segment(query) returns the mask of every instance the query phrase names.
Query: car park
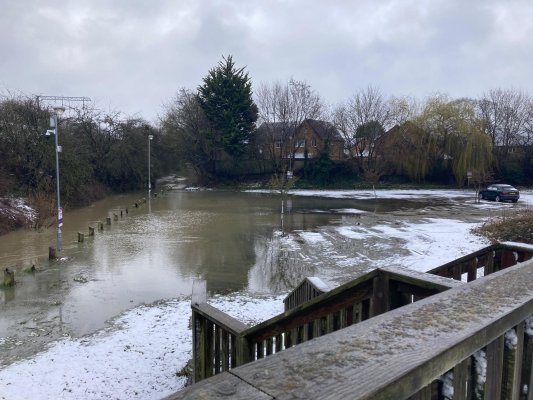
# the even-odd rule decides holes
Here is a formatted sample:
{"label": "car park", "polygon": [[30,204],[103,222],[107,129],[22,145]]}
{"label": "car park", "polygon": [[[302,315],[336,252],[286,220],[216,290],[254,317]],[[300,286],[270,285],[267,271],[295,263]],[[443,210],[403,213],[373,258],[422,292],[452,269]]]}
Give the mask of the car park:
{"label": "car park", "polygon": [[519,194],[519,190],[512,186],[507,184],[494,184],[489,186],[485,190],[480,190],[478,196],[480,200],[491,200],[499,202],[504,201],[508,201],[517,202],[520,196]]}

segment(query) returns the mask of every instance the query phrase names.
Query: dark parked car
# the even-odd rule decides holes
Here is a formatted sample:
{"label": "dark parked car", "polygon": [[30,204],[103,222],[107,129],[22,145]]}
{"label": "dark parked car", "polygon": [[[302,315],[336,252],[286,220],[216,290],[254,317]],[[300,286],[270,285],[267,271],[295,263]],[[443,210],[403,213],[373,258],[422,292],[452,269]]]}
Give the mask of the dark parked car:
{"label": "dark parked car", "polygon": [[498,202],[503,201],[508,201],[517,202],[519,198],[519,191],[511,185],[503,184],[493,184],[495,185],[490,185],[487,189],[479,191],[479,199],[484,199],[496,201]]}

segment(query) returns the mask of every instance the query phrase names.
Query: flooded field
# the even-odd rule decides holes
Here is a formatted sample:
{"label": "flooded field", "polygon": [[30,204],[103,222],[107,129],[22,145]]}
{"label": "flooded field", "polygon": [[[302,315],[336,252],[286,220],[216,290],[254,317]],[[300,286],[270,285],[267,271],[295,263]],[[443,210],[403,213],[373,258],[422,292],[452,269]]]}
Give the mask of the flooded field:
{"label": "flooded field", "polygon": [[[438,257],[431,257],[432,246],[451,246],[457,227],[456,221],[477,223],[494,213],[494,204],[478,207],[471,195],[463,192],[427,196],[422,193],[404,197],[340,194],[335,198],[311,193],[290,196],[284,206],[285,213],[282,224],[280,196],[274,194],[207,191],[170,191],[137,208],[132,205],[144,194],[111,197],[92,206],[65,214],[61,260],[50,262],[46,259],[48,246],[55,244],[55,228],[39,232],[26,230],[3,236],[0,242],[0,265],[14,267],[18,284],[14,288],[0,290],[0,366],[33,354],[61,336],[81,337],[105,327],[107,321],[129,309],[190,294],[193,278],[206,279],[209,291],[213,294],[240,292],[277,294],[286,292],[307,276],[317,276],[332,286],[345,282],[355,273],[382,265],[393,265],[401,260],[401,265],[422,270],[431,268],[452,259],[464,250],[461,243],[455,243],[454,250],[434,252]],[[77,231],[88,233],[88,226],[115,214],[119,219],[82,243],[77,243]],[[424,238],[440,234],[442,238],[438,244]],[[36,265],[37,273],[25,272],[32,265]],[[468,249],[476,245],[471,243],[463,246]]]}

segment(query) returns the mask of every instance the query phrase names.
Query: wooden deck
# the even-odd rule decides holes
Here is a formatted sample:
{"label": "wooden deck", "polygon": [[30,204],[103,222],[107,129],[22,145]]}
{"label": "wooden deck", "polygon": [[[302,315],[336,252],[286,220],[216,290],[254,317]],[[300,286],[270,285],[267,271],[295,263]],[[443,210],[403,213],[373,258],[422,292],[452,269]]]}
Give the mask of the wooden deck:
{"label": "wooden deck", "polygon": [[[533,314],[533,261],[528,261],[466,284],[460,284],[443,292],[296,346],[262,359],[240,366],[194,385],[168,399],[215,399],[222,398],[245,399],[423,399],[442,398],[443,375],[449,372],[454,373],[447,386],[454,388],[453,399],[485,398],[490,399],[532,399],[533,393],[521,394],[525,384],[531,389],[533,342],[529,317]],[[474,371],[482,359],[486,360],[485,379]],[[509,345],[505,345],[505,333],[517,339]]]}
{"label": "wooden deck", "polygon": [[[194,386],[186,391],[216,390],[232,397],[235,379],[247,376],[234,371],[255,371],[257,377],[264,359],[284,365],[275,367],[277,371],[294,364],[285,357],[295,357],[294,351],[309,351],[312,356],[297,353],[296,357],[306,361],[300,365],[297,360],[292,375],[285,369],[295,388],[307,381],[314,389],[287,390],[296,398],[328,398],[324,397],[308,397],[321,386],[321,371],[335,370],[340,381],[348,378],[339,373],[340,354],[350,353],[353,361],[349,369],[355,371],[359,365],[364,365],[364,371],[374,371],[382,380],[389,377],[388,364],[397,358],[386,361],[387,368],[377,371],[371,366],[385,363],[379,354],[394,355],[410,370],[416,367],[416,360],[410,358],[408,350],[402,358],[403,349],[415,350],[431,356],[422,364],[432,372],[418,370],[413,378],[405,377],[383,391],[392,397],[370,397],[362,392],[362,398],[384,398],[443,399],[445,391],[453,389],[455,398],[501,398],[533,400],[533,394],[521,395],[519,388],[530,387],[533,344],[528,335],[533,335],[533,317],[527,330],[525,319],[532,314],[531,306],[533,285],[528,280],[518,281],[519,274],[531,275],[533,246],[514,243],[500,243],[485,248],[425,273],[395,267],[381,268],[362,274],[351,281],[330,291],[316,278],[307,279],[286,297],[284,313],[250,328],[206,303],[205,281],[195,281],[192,304]],[[249,397],[254,387],[263,392],[266,387],[247,377],[245,391]],[[480,384],[477,371],[485,361],[488,366],[486,383]],[[506,327],[494,337],[491,325],[487,320],[492,315],[486,310],[493,310],[497,328]],[[345,333],[356,326],[360,326],[350,338],[336,339],[337,331]],[[517,342],[513,351],[503,345],[505,333]],[[399,385],[407,387],[411,394],[405,398],[396,396]],[[501,312],[506,307],[521,321],[510,320]],[[515,294],[515,278],[526,290]],[[441,356],[459,345],[461,358],[455,353]],[[427,382],[415,390],[411,380]],[[516,308],[515,296],[521,298],[522,312]],[[361,371],[355,381],[362,382],[368,377]],[[377,382],[369,382],[377,393],[382,393]],[[495,370],[491,367],[494,363],[501,366]],[[438,348],[439,354],[431,353]],[[271,395],[279,397],[274,390]]]}

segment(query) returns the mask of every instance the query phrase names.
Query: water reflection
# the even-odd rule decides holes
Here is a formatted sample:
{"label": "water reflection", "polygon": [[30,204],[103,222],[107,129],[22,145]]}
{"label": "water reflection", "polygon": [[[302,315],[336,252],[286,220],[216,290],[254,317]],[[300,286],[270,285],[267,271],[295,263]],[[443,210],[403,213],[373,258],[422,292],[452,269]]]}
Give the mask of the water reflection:
{"label": "water reflection", "polygon": [[[281,229],[281,199],[278,195],[226,192],[196,192],[176,191],[160,196],[137,208],[132,205],[145,194],[114,196],[84,209],[66,213],[63,231],[63,262],[49,262],[46,258],[49,245],[55,242],[55,228],[41,231],[19,231],[2,237],[0,244],[0,266],[15,266],[18,284],[15,288],[0,291],[0,338],[20,334],[22,327],[29,323],[45,326],[50,338],[66,333],[82,335],[103,327],[108,319],[139,304],[190,294],[194,278],[206,279],[209,292],[245,290],[277,293],[292,288],[304,277],[316,274],[316,265],[311,262],[302,262],[302,255],[283,237]],[[283,233],[289,234],[341,223],[342,218],[348,218],[342,210],[346,209],[379,212],[406,206],[407,202],[387,201],[291,197],[284,204]],[[104,221],[108,215],[113,223],[83,243],[77,243],[77,231],[84,232],[99,221]],[[30,275],[22,272],[24,268],[34,263],[41,271]],[[411,207],[423,207],[428,203],[412,202]]]}

